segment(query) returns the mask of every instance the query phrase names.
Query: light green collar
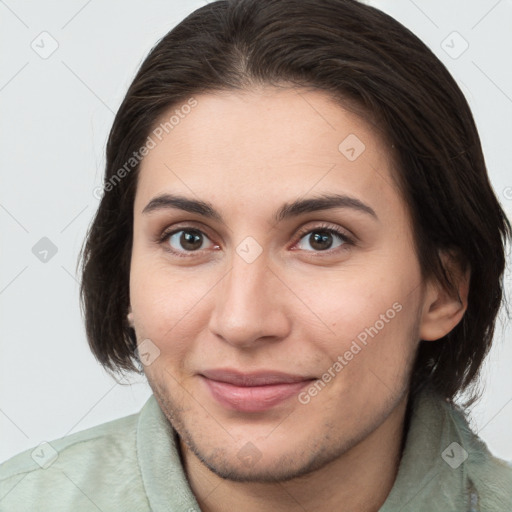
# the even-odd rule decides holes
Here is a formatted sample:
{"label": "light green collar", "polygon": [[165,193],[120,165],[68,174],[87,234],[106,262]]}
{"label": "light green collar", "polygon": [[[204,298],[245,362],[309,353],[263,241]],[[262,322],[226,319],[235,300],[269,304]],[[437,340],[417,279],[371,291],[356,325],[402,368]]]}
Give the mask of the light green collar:
{"label": "light green collar", "polygon": [[143,481],[150,506],[152,512],[199,512],[200,508],[190,488],[182,466],[178,449],[178,442],[176,433],[163,413],[155,397],[151,395],[141,410],[137,430],[137,453]]}
{"label": "light green collar", "polygon": [[467,454],[463,438],[452,418],[454,410],[440,398],[427,389],[419,394],[414,402],[404,450],[394,485],[384,504],[378,512],[395,512],[401,509],[419,512],[446,512],[450,511],[467,512],[470,497],[467,491],[469,485],[467,471]]}

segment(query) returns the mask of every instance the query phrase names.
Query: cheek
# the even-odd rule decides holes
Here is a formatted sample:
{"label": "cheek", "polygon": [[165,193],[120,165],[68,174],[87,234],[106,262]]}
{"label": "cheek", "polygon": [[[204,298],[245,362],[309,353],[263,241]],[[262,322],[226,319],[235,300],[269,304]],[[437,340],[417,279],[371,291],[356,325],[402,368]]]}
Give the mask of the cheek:
{"label": "cheek", "polygon": [[[307,307],[302,309],[301,318],[308,316],[312,318],[317,317],[322,323],[325,329],[329,329],[330,334],[347,338],[356,335],[367,326],[372,325],[396,303],[402,303],[408,300],[412,289],[409,283],[415,280],[405,269],[401,274],[383,265],[368,262],[363,266],[347,266],[341,271],[327,272],[313,276],[295,276],[295,281],[290,281],[296,294]],[[396,310],[391,310],[388,316],[393,316]]]}
{"label": "cheek", "polygon": [[368,264],[365,269],[348,268],[331,276],[317,280],[321,284],[311,289],[311,281],[304,280],[298,288],[298,293],[308,298],[304,301],[309,308],[302,313],[302,319],[316,317],[321,320],[321,332],[325,334],[320,338],[318,328],[319,322],[309,322],[309,339],[313,340],[332,363],[340,356],[346,355],[346,360],[353,361],[358,360],[360,364],[351,364],[353,371],[358,371],[369,364],[376,367],[386,365],[389,371],[404,364],[410,357],[415,348],[415,334],[417,323],[420,290],[417,281],[419,277],[418,269],[412,260],[408,268],[402,263],[401,271],[394,267],[394,261],[388,259],[385,263],[372,265]]}
{"label": "cheek", "polygon": [[163,351],[167,350],[167,346],[172,339],[172,353],[177,354],[191,348],[191,340],[195,340],[207,317],[205,313],[209,306],[211,299],[210,293],[215,283],[214,278],[206,273],[199,275],[179,269],[173,269],[166,263],[153,263],[134,257],[132,261],[130,283],[130,299],[133,313],[136,333],[139,339],[149,338]]}

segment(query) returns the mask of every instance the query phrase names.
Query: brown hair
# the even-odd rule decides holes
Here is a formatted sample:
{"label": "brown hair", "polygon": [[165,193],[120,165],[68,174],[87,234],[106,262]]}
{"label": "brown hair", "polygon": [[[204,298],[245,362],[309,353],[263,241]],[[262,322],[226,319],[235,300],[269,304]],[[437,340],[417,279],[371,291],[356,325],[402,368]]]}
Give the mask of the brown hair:
{"label": "brown hair", "polygon": [[83,247],[81,297],[88,341],[96,358],[110,371],[140,371],[134,332],[125,320],[129,306],[129,278],[133,222],[133,205],[137,182],[138,162],[130,169],[125,166],[135,152],[144,145],[155,124],[170,107],[186,103],[192,95],[219,90],[245,89],[260,84],[292,84],[326,91],[343,106],[359,108],[393,146],[398,185],[411,214],[417,254],[424,278],[435,278],[454,294],[450,272],[441,264],[440,252],[448,249],[459,256],[462,268],[471,270],[468,307],[460,323],[439,342],[420,342],[411,377],[411,395],[428,382],[449,401],[475,381],[492,341],[496,318],[502,301],[506,238],[511,236],[511,227],[489,183],[478,133],[467,100],[446,68],[425,44],[400,23],[379,10],[353,0],[219,0],[194,11],[157,43],[140,67],[116,115],[106,147],[105,191]]}

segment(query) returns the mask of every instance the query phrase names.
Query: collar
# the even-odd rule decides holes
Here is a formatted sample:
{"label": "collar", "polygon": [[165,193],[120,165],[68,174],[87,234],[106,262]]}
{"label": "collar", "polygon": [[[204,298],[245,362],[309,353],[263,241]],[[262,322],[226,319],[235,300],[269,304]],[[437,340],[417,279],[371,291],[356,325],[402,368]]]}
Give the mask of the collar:
{"label": "collar", "polygon": [[[469,456],[467,437],[460,427],[465,423],[460,410],[444,400],[427,386],[414,397],[410,413],[409,427],[406,436],[405,445],[394,484],[385,502],[378,512],[395,512],[399,510],[421,512],[446,512],[450,511],[472,512],[468,505],[472,499],[478,498],[469,477],[467,460]],[[458,415],[457,422],[454,415]]]}
{"label": "collar", "polygon": [[143,481],[151,512],[196,512],[200,510],[199,506],[190,487],[183,468],[179,451],[179,445],[177,435],[161,409],[155,397],[151,395],[140,412],[137,430],[137,454]]}

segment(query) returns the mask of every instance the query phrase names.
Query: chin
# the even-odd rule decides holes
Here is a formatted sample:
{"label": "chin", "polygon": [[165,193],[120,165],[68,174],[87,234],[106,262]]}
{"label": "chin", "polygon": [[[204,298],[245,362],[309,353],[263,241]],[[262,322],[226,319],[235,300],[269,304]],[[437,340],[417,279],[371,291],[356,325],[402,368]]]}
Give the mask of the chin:
{"label": "chin", "polygon": [[311,454],[307,458],[302,454],[279,454],[263,456],[255,452],[252,459],[247,456],[241,455],[245,447],[237,453],[228,453],[225,449],[219,450],[206,454],[189,439],[181,439],[186,443],[186,448],[192,452],[198,460],[212,472],[222,479],[236,482],[257,483],[275,483],[288,481],[305,476],[329,464],[339,454],[331,452]]}

